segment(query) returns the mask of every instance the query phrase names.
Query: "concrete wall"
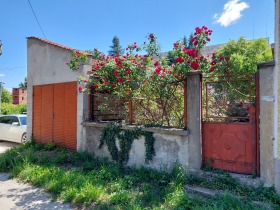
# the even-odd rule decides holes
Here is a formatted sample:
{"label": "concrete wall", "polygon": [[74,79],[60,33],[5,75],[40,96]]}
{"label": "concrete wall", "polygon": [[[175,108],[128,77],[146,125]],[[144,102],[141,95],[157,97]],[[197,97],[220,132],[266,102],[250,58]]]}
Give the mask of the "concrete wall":
{"label": "concrete wall", "polygon": [[[191,102],[187,104],[187,116],[188,122],[187,124],[188,130],[178,129],[150,128],[143,128],[143,130],[152,131],[155,139],[154,147],[155,149],[155,155],[151,163],[147,164],[145,162],[145,141],[144,137],[134,141],[131,148],[129,158],[127,165],[136,167],[143,166],[156,169],[159,169],[163,167],[169,169],[173,167],[176,162],[186,169],[197,170],[201,168],[202,153],[201,142],[201,112],[200,107],[201,84],[200,86],[201,78],[201,71],[197,71],[187,74],[187,100]],[[81,141],[78,147],[78,151],[87,151],[94,154],[98,157],[106,157],[112,159],[106,145],[104,145],[101,149],[97,149],[100,143],[100,136],[102,129],[107,125],[95,123],[85,122],[83,125],[83,129],[84,141]],[[131,129],[131,126],[124,126],[124,129]]]}
{"label": "concrete wall", "polygon": [[[78,71],[74,72],[70,70],[66,63],[70,60],[72,52],[71,50],[65,49],[43,41],[39,39],[31,37],[27,39],[27,82],[28,80],[27,89],[28,94],[27,97],[27,136],[30,140],[32,136],[32,116],[33,94],[33,86],[40,85],[59,83],[70,82],[77,81],[77,77],[81,75],[87,75],[87,71],[91,71],[91,65],[82,65]],[[78,109],[77,114],[77,146],[82,138],[82,128],[81,123],[85,120],[87,120],[87,109],[84,104],[87,103],[87,93],[78,93],[77,100],[77,105]],[[89,61],[87,62],[91,63],[91,59],[92,58],[88,57]]]}
{"label": "concrete wall", "polygon": [[[134,166],[138,167],[143,166],[150,168],[157,169],[171,169],[176,162],[185,168],[193,169],[197,169],[196,164],[190,163],[191,156],[199,151],[191,150],[189,142],[188,131],[179,129],[172,129],[150,128],[143,128],[143,130],[152,131],[155,139],[154,147],[155,149],[155,155],[150,163],[146,164],[145,161],[145,139],[143,135],[138,139],[133,141],[132,147],[130,151],[129,157],[128,166]],[[111,161],[111,156],[106,144],[103,145],[101,149],[97,149],[100,143],[100,135],[102,130],[107,124],[100,124],[92,122],[88,122],[83,124],[85,129],[86,137],[83,145],[80,145],[80,150],[85,151],[92,153],[98,157],[103,158],[109,158]],[[123,126],[124,129],[131,129],[133,126]]]}
{"label": "concrete wall", "polygon": [[280,0],[275,0],[275,78],[277,78],[276,82],[275,83],[275,91],[278,93],[275,93],[276,97],[276,102],[274,110],[275,110],[274,116],[278,119],[276,120],[275,121],[275,135],[276,139],[274,147],[274,159],[275,157],[274,167],[275,175],[274,179],[275,179],[274,183],[277,190],[280,195],[280,120],[279,116],[280,106],[280,84],[279,86],[280,76],[279,72],[280,70],[280,46],[279,42],[280,38]]}
{"label": "concrete wall", "polygon": [[274,166],[273,149],[273,145],[275,140],[274,135],[273,125],[274,121],[274,114],[273,109],[275,101],[273,83],[274,85],[274,61],[269,63],[259,64],[260,91],[260,173],[266,185],[270,186],[274,184]]}
{"label": "concrete wall", "polygon": [[192,167],[193,168],[198,170],[201,168],[202,164],[202,143],[201,116],[201,80],[202,72],[198,71],[194,71],[187,74],[187,126],[189,133],[189,145],[191,153],[189,163]]}

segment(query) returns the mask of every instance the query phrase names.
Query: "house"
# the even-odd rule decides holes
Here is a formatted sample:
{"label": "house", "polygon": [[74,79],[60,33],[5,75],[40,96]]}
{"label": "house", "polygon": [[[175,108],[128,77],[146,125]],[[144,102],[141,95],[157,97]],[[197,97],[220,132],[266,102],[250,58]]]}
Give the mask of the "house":
{"label": "house", "polygon": [[[58,145],[74,150],[76,150],[82,137],[82,122],[87,119],[88,114],[84,106],[83,94],[78,92],[77,76],[82,75],[87,75],[87,72],[91,70],[91,65],[83,65],[78,72],[71,71],[66,63],[70,60],[72,53],[74,49],[46,40],[34,37],[27,37],[27,82],[28,80],[27,89],[28,93],[27,97],[27,118],[28,122],[27,133],[27,137],[43,143],[52,142]],[[91,55],[87,53],[89,62],[91,62]]]}
{"label": "house", "polygon": [[[66,64],[70,59],[74,49],[46,40],[34,37],[27,37],[27,44],[28,81],[27,88],[28,92],[27,109],[27,120],[28,118],[27,136],[34,139],[39,142],[45,143],[52,142],[56,144],[73,150],[94,152],[96,156],[111,158],[107,147],[99,148],[101,132],[105,125],[96,123],[88,122],[88,98],[87,93],[78,93],[77,77],[81,75],[86,77],[88,73],[92,70],[92,56],[88,54],[88,63],[83,64],[78,71],[71,71]],[[201,168],[203,150],[201,142],[202,137],[201,126],[201,104],[200,97],[196,97],[201,94],[201,76],[199,72],[192,72],[187,78],[187,99],[193,103],[187,103],[187,108],[188,130],[169,130],[162,128],[143,128],[147,131],[154,133],[156,154],[153,162],[146,164],[143,157],[145,149],[144,142],[142,136],[138,141],[134,141],[132,147],[128,164],[135,165],[144,165],[151,168],[159,168],[164,164],[169,164],[171,167],[176,162],[180,163],[184,167],[196,170]],[[276,11],[275,22],[275,62],[260,65],[259,68],[262,68],[262,75],[260,79],[260,145],[253,154],[256,159],[256,153],[260,151],[259,161],[260,167],[260,176],[263,178],[266,185],[274,185],[280,194],[280,118],[278,117],[280,109],[280,79],[279,68],[280,56],[279,52],[280,24],[280,9],[279,0],[275,0],[275,7]],[[231,151],[231,142],[226,142],[221,149]],[[247,146],[247,142],[242,140],[243,147],[241,153]],[[244,132],[242,136],[254,136]],[[123,129],[131,129],[129,126]],[[251,119],[256,124],[254,118]],[[244,155],[238,153],[237,156]],[[210,129],[209,132],[214,131]],[[231,132],[224,132],[227,134]]]}
{"label": "house", "polygon": [[12,90],[12,94],[13,104],[26,104],[27,102],[27,90],[25,89],[17,88],[13,88]]}

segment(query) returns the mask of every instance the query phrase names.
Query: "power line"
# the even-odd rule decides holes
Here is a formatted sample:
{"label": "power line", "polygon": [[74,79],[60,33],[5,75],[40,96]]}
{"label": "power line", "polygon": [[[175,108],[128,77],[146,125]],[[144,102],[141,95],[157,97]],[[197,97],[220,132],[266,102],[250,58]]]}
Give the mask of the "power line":
{"label": "power line", "polygon": [[45,39],[47,39],[41,26],[36,15],[30,2],[30,0],[28,0],[28,2],[33,13],[36,20],[38,24]]}

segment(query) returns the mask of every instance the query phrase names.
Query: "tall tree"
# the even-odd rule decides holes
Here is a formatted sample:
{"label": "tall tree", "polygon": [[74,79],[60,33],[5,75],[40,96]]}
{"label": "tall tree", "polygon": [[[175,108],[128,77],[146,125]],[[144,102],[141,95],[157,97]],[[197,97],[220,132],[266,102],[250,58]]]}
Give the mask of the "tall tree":
{"label": "tall tree", "polygon": [[169,65],[170,66],[176,63],[175,58],[176,60],[174,53],[175,52],[169,51],[168,52],[166,57],[167,65]]}
{"label": "tall tree", "polygon": [[19,88],[22,89],[27,89],[27,77],[25,77],[24,82],[19,83]]}
{"label": "tall tree", "polygon": [[183,44],[184,46],[188,46],[188,41],[185,35],[184,34],[183,40]]}
{"label": "tall tree", "polygon": [[112,42],[112,46],[110,46],[110,50],[108,52],[109,55],[112,56],[122,55],[124,52],[124,51],[121,46],[120,43],[119,38],[116,36],[114,36]]}

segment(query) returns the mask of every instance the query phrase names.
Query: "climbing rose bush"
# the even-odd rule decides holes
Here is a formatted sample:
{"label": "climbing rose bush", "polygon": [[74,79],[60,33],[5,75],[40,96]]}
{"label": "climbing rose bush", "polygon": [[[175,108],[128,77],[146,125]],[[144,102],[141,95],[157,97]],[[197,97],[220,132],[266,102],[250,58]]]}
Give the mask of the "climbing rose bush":
{"label": "climbing rose bush", "polygon": [[87,57],[85,53],[84,53],[80,51],[76,50],[72,52],[72,56],[69,62],[66,63],[66,65],[68,65],[70,69],[72,69],[74,71],[78,70],[80,67],[81,63],[83,63],[87,61]]}
{"label": "climbing rose bush", "polygon": [[[196,27],[193,35],[189,41],[189,45],[185,46],[181,41],[174,42],[172,52],[175,57],[175,64],[168,66],[165,58],[160,57],[160,46],[157,41],[157,37],[152,33],[147,35],[147,41],[140,45],[135,42],[127,46],[125,55],[108,56],[95,49],[93,52],[93,71],[89,80],[85,80],[84,78],[79,78],[79,82],[88,85],[92,86],[98,91],[108,92],[118,96],[126,98],[139,97],[144,93],[147,94],[147,89],[151,91],[151,94],[157,94],[161,97],[168,94],[169,90],[167,86],[178,81],[183,81],[186,77],[186,73],[192,71],[201,70],[205,73],[212,73],[218,65],[224,65],[227,59],[223,58],[218,58],[214,55],[202,56],[202,50],[207,43],[210,42],[210,37],[213,31],[204,26],[200,27]],[[76,70],[79,66],[80,62],[85,62],[86,55],[76,51],[73,55],[68,65],[72,70]],[[83,91],[87,89],[79,87],[79,91]]]}

